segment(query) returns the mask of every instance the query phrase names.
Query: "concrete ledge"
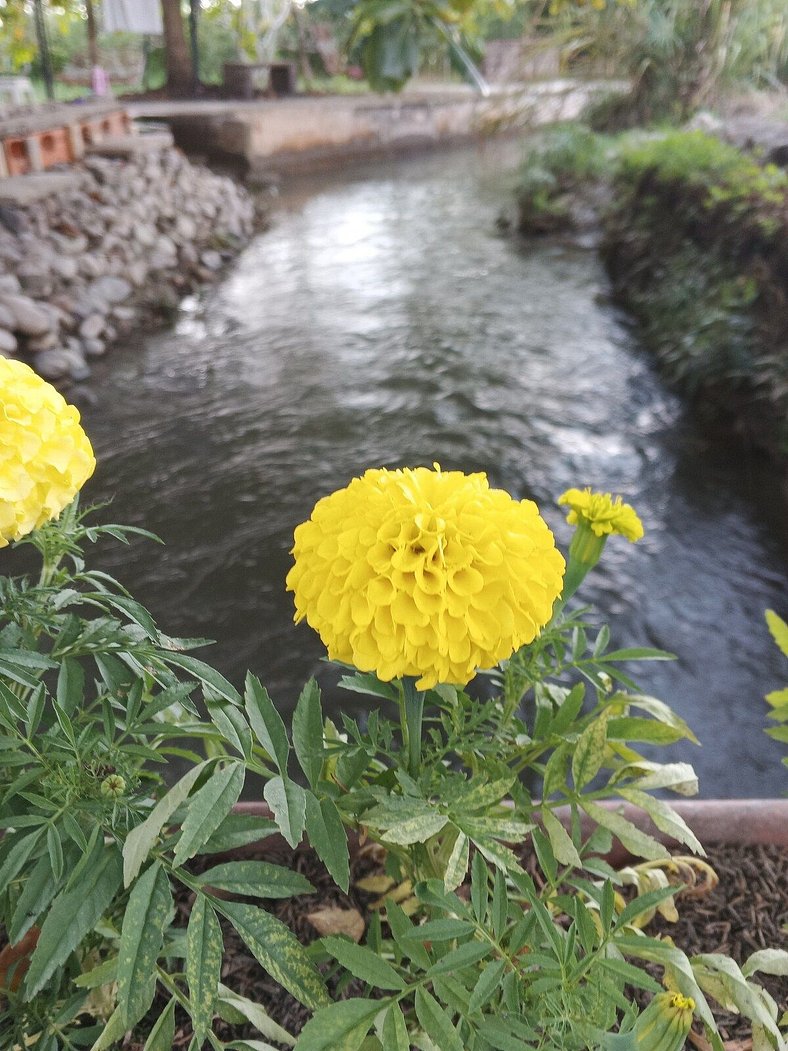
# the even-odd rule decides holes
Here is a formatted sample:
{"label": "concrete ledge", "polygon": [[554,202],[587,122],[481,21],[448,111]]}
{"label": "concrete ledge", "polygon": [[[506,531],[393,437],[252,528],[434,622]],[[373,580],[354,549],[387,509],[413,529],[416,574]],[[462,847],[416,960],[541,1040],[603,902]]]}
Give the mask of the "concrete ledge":
{"label": "concrete ledge", "polygon": [[147,154],[158,152],[173,145],[173,135],[168,131],[158,131],[149,133],[107,136],[100,141],[85,147],[85,154],[127,159]]}
{"label": "concrete ledge", "polygon": [[47,197],[79,188],[82,174],[78,172],[55,173],[31,174],[10,177],[0,180],[0,202],[23,207]]}

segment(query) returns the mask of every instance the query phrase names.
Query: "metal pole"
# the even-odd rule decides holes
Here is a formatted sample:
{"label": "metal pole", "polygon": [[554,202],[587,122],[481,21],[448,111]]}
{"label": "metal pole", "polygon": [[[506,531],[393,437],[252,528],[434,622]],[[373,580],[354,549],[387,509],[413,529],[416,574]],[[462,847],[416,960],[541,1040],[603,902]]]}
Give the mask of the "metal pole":
{"label": "metal pole", "polygon": [[47,98],[51,100],[55,98],[53,71],[43,9],[42,0],[34,0],[34,8],[35,26],[39,53],[41,60]]}
{"label": "metal pole", "polygon": [[200,0],[190,0],[189,19],[190,42],[191,46],[193,77],[192,84],[195,96],[199,91],[200,83],[198,33],[198,22],[200,6]]}

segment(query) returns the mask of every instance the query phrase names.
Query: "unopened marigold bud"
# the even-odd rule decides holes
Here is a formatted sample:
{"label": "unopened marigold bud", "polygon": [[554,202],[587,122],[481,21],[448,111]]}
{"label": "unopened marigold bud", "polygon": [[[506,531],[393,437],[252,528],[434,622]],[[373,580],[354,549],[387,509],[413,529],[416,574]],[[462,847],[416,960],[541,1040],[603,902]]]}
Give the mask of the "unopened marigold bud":
{"label": "unopened marigold bud", "polygon": [[108,798],[117,798],[123,795],[126,789],[126,781],[121,775],[113,774],[106,777],[102,782],[100,787],[100,791],[102,795]]}

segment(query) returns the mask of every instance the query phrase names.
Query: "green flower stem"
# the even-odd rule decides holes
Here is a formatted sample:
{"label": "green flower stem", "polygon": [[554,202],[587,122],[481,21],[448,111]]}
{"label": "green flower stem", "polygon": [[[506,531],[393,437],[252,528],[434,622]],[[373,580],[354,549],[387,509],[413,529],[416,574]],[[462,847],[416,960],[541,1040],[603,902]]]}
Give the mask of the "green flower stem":
{"label": "green flower stem", "polygon": [[416,690],[413,681],[409,679],[403,679],[400,684],[402,695],[401,715],[405,717],[402,726],[404,747],[407,754],[407,770],[409,775],[415,779],[418,775],[421,764],[422,729],[424,702],[424,692]]}

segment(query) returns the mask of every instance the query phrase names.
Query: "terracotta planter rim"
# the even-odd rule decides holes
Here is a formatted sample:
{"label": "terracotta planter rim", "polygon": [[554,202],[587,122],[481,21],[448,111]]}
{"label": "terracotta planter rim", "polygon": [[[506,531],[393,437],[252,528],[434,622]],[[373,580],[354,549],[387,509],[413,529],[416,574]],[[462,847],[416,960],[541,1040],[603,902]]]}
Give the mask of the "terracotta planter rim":
{"label": "terracotta planter rim", "polygon": [[[740,798],[736,799],[689,799],[671,800],[670,805],[686,822],[703,845],[724,844],[739,846],[772,845],[788,848],[788,798]],[[656,829],[646,813],[623,800],[608,800],[601,805],[621,812],[624,817],[662,842],[675,844],[675,840]],[[264,802],[238,802],[233,810],[238,813],[257,814],[270,818],[272,813]],[[566,823],[569,818],[569,807],[560,807],[554,813]]]}

